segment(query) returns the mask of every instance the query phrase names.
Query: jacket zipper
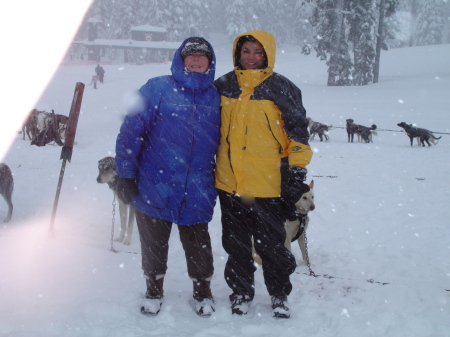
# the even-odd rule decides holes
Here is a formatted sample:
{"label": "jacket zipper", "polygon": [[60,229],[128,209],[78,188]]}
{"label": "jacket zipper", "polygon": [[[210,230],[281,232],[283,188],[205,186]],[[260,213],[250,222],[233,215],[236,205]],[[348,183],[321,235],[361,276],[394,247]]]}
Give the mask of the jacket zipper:
{"label": "jacket zipper", "polygon": [[[180,205],[180,212],[184,205],[185,208],[186,206],[186,195],[188,184],[188,178],[190,171],[192,156],[195,140],[195,130],[197,126],[197,121],[198,113],[196,103],[196,91],[194,88],[194,102],[193,107],[194,123],[192,129],[192,136],[191,149],[189,158],[189,162],[187,168],[185,184],[185,188],[184,192],[183,199]],[[181,216],[179,220],[182,220]]]}

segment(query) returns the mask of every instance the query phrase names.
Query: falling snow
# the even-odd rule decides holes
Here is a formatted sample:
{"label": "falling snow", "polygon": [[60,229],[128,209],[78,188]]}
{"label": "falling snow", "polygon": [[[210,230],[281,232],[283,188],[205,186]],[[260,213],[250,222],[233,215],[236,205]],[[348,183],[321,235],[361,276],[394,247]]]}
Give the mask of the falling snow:
{"label": "falling snow", "polygon": [[[256,270],[256,296],[246,317],[231,316],[228,300],[229,290],[222,276],[226,257],[221,245],[220,210],[217,206],[210,228],[214,255],[215,273],[211,283],[217,311],[209,319],[199,318],[194,311],[192,284],[187,275],[184,253],[175,227],[170,240],[169,265],[165,283],[165,299],[158,317],[145,317],[138,310],[146,286],[140,265],[140,247],[137,230],[129,247],[114,241],[115,254],[111,250],[113,195],[106,185],[96,183],[98,159],[114,154],[114,145],[123,114],[124,99],[133,90],[145,83],[148,78],[170,73],[170,64],[131,65],[127,64],[105,65],[105,83],[96,90],[86,86],[72,160],[67,164],[53,234],[49,235],[48,230],[61,164],[59,146],[34,147],[17,135],[4,161],[11,167],[15,181],[13,219],[0,229],[0,253],[3,257],[0,272],[0,336],[203,336],[207,337],[236,336],[378,336],[450,336],[450,229],[448,225],[450,185],[450,136],[444,134],[438,145],[430,148],[410,147],[408,137],[395,124],[404,121],[438,132],[450,133],[448,57],[450,45],[390,49],[382,54],[379,84],[360,87],[326,87],[327,67],[315,57],[302,55],[297,48],[286,46],[278,54],[275,70],[291,79],[302,89],[305,108],[314,120],[333,125],[329,142],[310,141],[315,154],[309,167],[308,180],[315,180],[316,209],[311,214],[307,236],[311,268],[319,277],[308,276],[308,269],[302,262],[292,276],[293,290],[289,298],[292,314],[290,321],[271,318],[270,299],[265,288],[261,269]],[[95,65],[61,66],[35,106],[40,109],[68,115],[76,83],[89,81]],[[377,124],[378,134],[370,144],[348,143],[344,127],[347,117],[362,125]],[[211,41],[216,50],[218,60],[217,77],[231,70],[231,46],[213,35]],[[0,199],[0,219],[6,217],[6,204]],[[118,230],[118,209],[115,209],[115,236]],[[302,255],[294,244],[294,253],[299,262]]]}

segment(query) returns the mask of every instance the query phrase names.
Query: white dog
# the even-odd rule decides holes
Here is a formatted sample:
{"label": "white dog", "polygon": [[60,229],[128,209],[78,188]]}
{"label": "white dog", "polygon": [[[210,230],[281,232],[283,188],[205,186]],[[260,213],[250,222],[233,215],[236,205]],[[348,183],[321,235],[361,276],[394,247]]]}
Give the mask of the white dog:
{"label": "white dog", "polygon": [[114,240],[121,242],[126,245],[130,245],[133,231],[133,227],[135,219],[135,212],[134,208],[129,205],[124,203],[118,196],[116,192],[117,175],[115,165],[115,161],[113,157],[106,157],[98,161],[99,176],[98,174],[97,181],[99,183],[107,183],[109,187],[114,193],[119,205],[119,210],[121,222],[121,230],[119,236]]}
{"label": "white dog", "polygon": [[305,245],[305,236],[307,228],[308,228],[309,220],[308,212],[315,209],[314,197],[314,193],[313,189],[314,185],[314,179],[309,183],[310,191],[303,194],[299,201],[296,204],[297,211],[300,216],[295,221],[291,221],[287,220],[285,224],[286,236],[285,246],[291,251],[291,242],[297,241],[299,245],[302,254],[303,262],[308,263],[309,258],[307,257],[307,253]]}
{"label": "white dog", "polygon": [[[285,246],[291,251],[291,242],[297,241],[299,245],[302,255],[303,261],[308,265],[309,257],[308,259],[305,243],[305,234],[309,223],[309,219],[308,212],[315,209],[314,197],[314,193],[313,189],[314,185],[314,179],[309,183],[310,191],[303,194],[299,200],[295,204],[297,211],[299,215],[297,220],[292,221],[286,220],[285,224],[286,236]],[[261,265],[262,261],[260,257],[256,252],[255,248],[253,246],[253,255],[254,261]]]}

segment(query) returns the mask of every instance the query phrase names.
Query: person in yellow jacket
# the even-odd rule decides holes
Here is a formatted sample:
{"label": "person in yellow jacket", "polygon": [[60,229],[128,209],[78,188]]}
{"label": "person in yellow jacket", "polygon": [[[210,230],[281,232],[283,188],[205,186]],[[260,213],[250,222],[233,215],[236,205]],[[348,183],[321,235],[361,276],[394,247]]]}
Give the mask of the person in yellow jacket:
{"label": "person in yellow jacket", "polygon": [[309,187],[305,182],[307,171],[306,166],[311,162],[312,152],[309,143],[308,123],[300,89],[285,77],[273,71],[275,62],[276,44],[273,35],[264,31],[250,31],[238,36],[234,41],[233,50],[234,70],[216,79],[215,84],[221,95],[221,134],[216,163],[216,186],[218,190],[222,216],[222,244],[228,256],[225,268],[225,279],[232,292],[230,296],[232,314],[243,315],[247,313],[255,292],[254,276],[255,268],[252,255],[252,236],[256,250],[261,257],[264,279],[271,300],[274,317],[290,318],[290,310],[287,298],[293,288],[289,277],[296,269],[295,257],[284,247],[285,237],[284,223],[287,217],[293,221],[296,217],[294,204]]}

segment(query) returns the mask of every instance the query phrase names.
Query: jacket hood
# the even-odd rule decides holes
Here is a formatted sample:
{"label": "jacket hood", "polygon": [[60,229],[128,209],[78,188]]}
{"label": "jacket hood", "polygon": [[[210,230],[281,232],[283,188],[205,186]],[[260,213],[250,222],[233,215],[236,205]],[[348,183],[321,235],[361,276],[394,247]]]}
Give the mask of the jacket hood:
{"label": "jacket hood", "polygon": [[204,73],[188,72],[190,71],[185,70],[185,66],[182,58],[181,53],[186,44],[187,41],[193,37],[190,37],[183,41],[183,42],[179,48],[175,52],[171,67],[171,71],[174,78],[181,86],[191,88],[197,90],[203,90],[209,88],[213,83],[215,74],[216,60],[215,53],[212,46],[209,42],[205,40],[209,46],[212,55],[208,70]]}
{"label": "jacket hood", "polygon": [[237,61],[239,58],[239,54],[236,58],[236,52],[240,52],[241,46],[238,46],[238,43],[241,38],[247,36],[251,36],[260,42],[264,48],[266,54],[267,60],[267,68],[274,69],[276,50],[276,44],[274,36],[270,33],[264,31],[258,30],[253,31],[249,31],[242,34],[237,37],[234,41],[233,46],[232,55],[234,62],[234,66],[237,67]]}

